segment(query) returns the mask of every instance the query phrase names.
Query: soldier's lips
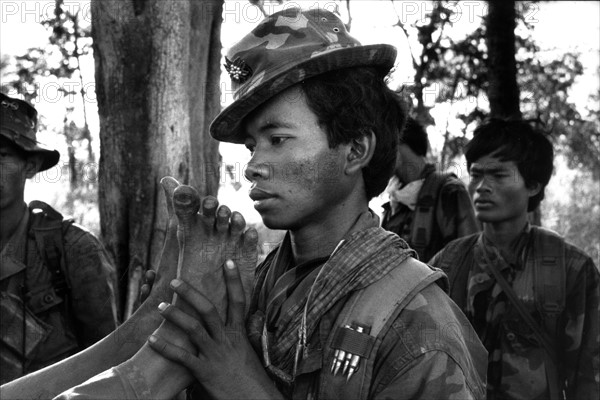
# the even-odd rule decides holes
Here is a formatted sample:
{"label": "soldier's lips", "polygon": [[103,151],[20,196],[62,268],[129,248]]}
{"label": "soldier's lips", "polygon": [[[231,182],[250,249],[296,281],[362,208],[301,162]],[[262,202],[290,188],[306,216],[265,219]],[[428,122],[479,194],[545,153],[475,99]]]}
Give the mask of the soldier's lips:
{"label": "soldier's lips", "polygon": [[494,204],[492,201],[488,200],[475,200],[474,203],[474,205],[476,209],[484,209],[492,207]]}
{"label": "soldier's lips", "polygon": [[254,202],[254,208],[258,211],[267,207],[269,203],[270,203],[275,199],[275,195],[265,190],[257,188],[255,188],[250,191],[249,196]]}
{"label": "soldier's lips", "polygon": [[270,198],[275,197],[275,195],[265,190],[257,188],[253,188],[249,193],[249,197],[254,201],[258,201],[265,200]]}

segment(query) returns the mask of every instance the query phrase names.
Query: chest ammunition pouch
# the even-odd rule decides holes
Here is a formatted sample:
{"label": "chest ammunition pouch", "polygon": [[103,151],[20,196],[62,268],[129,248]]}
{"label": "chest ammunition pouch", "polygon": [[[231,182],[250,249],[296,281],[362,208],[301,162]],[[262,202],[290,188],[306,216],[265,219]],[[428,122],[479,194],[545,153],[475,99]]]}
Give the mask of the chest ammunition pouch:
{"label": "chest ammunition pouch", "polygon": [[[318,399],[367,399],[370,393],[373,370],[377,353],[387,332],[406,305],[424,288],[444,277],[443,273],[410,257],[378,281],[364,289],[354,292],[344,306],[335,323],[334,328],[329,336],[323,356],[323,366],[321,372]],[[341,370],[336,374],[332,373],[332,364],[335,360],[335,350],[340,350],[360,357],[357,371],[349,378]],[[365,328],[363,333],[348,328],[348,326],[359,326]]]}

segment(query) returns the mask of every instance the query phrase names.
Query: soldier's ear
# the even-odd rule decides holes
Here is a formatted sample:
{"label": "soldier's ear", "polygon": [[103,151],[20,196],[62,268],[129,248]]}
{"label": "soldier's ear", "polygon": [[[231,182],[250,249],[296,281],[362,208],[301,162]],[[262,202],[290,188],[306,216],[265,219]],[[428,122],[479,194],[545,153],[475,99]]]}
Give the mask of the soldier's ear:
{"label": "soldier's ear", "polygon": [[368,165],[372,158],[376,147],[376,137],[373,131],[369,131],[368,133],[364,134],[358,138],[352,139],[350,143],[347,146],[347,152],[345,172],[348,174],[359,172]]}
{"label": "soldier's ear", "polygon": [[542,189],[542,185],[538,182],[537,182],[533,181],[535,182],[531,182],[525,186],[527,187],[529,197],[532,197],[538,194]]}

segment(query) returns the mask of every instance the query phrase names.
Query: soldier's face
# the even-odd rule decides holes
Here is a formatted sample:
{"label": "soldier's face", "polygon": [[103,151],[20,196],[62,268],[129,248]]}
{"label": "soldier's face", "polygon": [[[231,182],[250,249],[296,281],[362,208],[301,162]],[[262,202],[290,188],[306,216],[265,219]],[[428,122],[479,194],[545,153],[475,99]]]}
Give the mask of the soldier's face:
{"label": "soldier's face", "polygon": [[492,154],[484,156],[472,163],[469,170],[470,180],[468,187],[475,209],[476,217],[483,222],[494,223],[516,221],[520,221],[526,218],[529,198],[539,192],[539,187],[533,188],[528,188],[514,161],[502,161]]}
{"label": "soldier's face", "polygon": [[342,203],[352,189],[354,184],[350,178],[344,174],[344,162],[347,145],[340,145],[333,149],[329,147],[325,131],[319,124],[315,115],[306,104],[304,94],[298,86],[294,86],[271,99],[246,118],[245,127],[247,137],[245,145],[253,154],[245,173],[246,178],[252,182],[251,197],[266,226],[272,229],[281,229],[298,230],[308,226],[321,226],[328,223],[337,207]]}
{"label": "soldier's face", "polygon": [[17,202],[22,203],[26,179],[31,177],[36,173],[35,162],[30,160],[15,146],[4,140],[0,140],[0,209],[4,209]]}

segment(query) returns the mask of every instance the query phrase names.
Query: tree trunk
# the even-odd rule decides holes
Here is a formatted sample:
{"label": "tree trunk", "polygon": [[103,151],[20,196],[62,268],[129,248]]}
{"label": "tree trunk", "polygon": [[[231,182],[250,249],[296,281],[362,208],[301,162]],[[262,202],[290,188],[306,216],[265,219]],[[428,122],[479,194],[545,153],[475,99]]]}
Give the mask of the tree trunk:
{"label": "tree trunk", "polygon": [[156,265],[167,227],[165,201],[158,182],[164,175],[171,175],[181,182],[196,186],[202,195],[216,195],[218,188],[218,145],[208,134],[208,125],[219,110],[220,36],[222,0],[205,1],[195,0],[165,1],[161,0],[92,0],[92,34],[94,46],[96,89],[100,119],[99,203],[102,239],[114,258],[119,276],[120,312],[126,319],[137,306],[139,272]]}
{"label": "tree trunk", "polygon": [[489,10],[486,19],[486,44],[487,42],[489,84],[488,95],[490,106],[490,117],[520,117],[519,94],[516,77],[515,44],[516,13],[514,0],[510,1],[488,1]]}

